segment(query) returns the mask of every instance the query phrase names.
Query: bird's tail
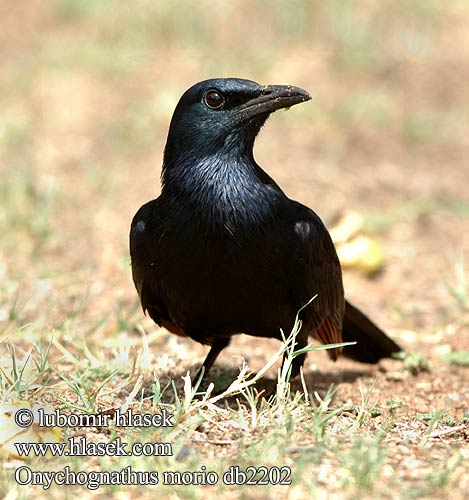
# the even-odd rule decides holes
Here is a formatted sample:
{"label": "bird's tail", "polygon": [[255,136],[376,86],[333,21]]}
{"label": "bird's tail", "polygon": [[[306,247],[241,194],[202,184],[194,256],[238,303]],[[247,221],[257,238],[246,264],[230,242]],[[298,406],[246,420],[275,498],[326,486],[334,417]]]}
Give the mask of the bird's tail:
{"label": "bird's tail", "polygon": [[357,342],[355,345],[343,347],[343,355],[361,362],[368,363],[376,363],[382,358],[389,357],[393,354],[402,350],[399,345],[390,338],[367,317],[358,309],[346,301],[343,325],[342,337],[344,342]]}

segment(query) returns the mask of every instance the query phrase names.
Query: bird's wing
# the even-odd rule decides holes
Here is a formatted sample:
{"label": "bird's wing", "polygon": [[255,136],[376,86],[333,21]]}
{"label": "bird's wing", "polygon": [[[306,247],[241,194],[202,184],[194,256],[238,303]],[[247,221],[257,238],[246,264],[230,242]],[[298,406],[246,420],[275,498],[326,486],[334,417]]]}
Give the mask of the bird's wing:
{"label": "bird's wing", "polygon": [[[345,307],[341,268],[334,245],[326,228],[318,216],[310,209],[298,203],[296,220],[294,226],[294,231],[297,242],[296,246],[298,254],[296,259],[298,276],[297,280],[306,284],[297,288],[301,291],[301,299],[305,303],[315,296],[310,305],[305,308],[301,316],[307,328],[311,329],[311,334],[324,344],[342,342],[342,325]],[[334,359],[338,356],[338,351],[331,350],[329,354]]]}
{"label": "bird's wing", "polygon": [[147,203],[141,207],[134,217],[131,225],[130,236],[130,249],[132,272],[133,280],[141,300],[143,311],[148,313],[153,320],[161,326],[165,320],[169,320],[168,314],[158,291],[158,280],[156,279],[155,273],[157,266],[157,246],[158,232],[156,229],[158,225],[157,211],[158,200],[154,200]]}

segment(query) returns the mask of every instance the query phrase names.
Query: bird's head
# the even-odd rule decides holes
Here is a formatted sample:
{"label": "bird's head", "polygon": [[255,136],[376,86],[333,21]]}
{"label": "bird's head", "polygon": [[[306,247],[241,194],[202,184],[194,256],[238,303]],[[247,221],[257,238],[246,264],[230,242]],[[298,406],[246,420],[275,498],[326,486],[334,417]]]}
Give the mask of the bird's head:
{"label": "bird's head", "polygon": [[300,88],[288,85],[270,85],[264,86],[249,80],[234,78],[219,78],[202,81],[194,85],[183,94],[174,112],[169,130],[165,153],[165,162],[181,155],[190,158],[208,156],[235,149],[239,152],[251,153],[255,137],[270,114],[278,109],[286,108],[311,99],[309,93]]}

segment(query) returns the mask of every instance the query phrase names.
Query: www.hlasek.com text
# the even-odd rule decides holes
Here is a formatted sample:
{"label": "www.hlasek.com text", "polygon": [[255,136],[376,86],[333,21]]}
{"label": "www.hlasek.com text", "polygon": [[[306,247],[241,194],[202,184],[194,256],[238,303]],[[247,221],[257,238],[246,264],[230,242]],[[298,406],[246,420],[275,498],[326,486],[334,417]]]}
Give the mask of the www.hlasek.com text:
{"label": "www.hlasek.com text", "polygon": [[22,457],[33,456],[90,456],[173,456],[172,444],[163,442],[137,442],[130,444],[124,441],[119,437],[109,442],[95,442],[89,441],[84,437],[70,437],[66,442],[58,443],[38,443],[18,442],[14,443],[18,456]]}

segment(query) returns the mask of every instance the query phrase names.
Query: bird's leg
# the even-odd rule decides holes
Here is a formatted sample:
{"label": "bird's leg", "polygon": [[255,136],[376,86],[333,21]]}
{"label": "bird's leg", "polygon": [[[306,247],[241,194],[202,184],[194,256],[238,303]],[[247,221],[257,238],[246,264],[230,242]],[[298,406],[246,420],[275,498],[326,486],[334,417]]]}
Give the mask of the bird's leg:
{"label": "bird's leg", "polygon": [[[293,358],[291,365],[291,369],[290,378],[294,378],[299,375],[301,367],[303,366],[307,353],[303,353]],[[305,348],[308,344],[308,335],[299,333],[296,339],[295,351]],[[287,363],[288,353],[286,350],[283,357],[283,364]]]}
{"label": "bird's leg", "polygon": [[204,377],[205,377],[217,358],[220,353],[224,348],[228,346],[230,342],[230,337],[221,338],[214,340],[210,350],[205,359],[202,365],[194,379],[196,382],[200,377],[200,382],[202,382]]}
{"label": "bird's leg", "polygon": [[[291,365],[290,378],[293,378],[299,375],[302,366],[303,366],[307,353],[304,353],[297,356],[292,359]],[[307,346],[308,342],[308,334],[300,332],[296,338],[295,349],[296,350],[302,349]],[[277,383],[270,391],[267,391],[263,397],[268,401],[275,396],[278,387]],[[283,372],[283,367],[288,361],[288,357],[289,355],[288,350],[284,352],[282,364],[282,370]]]}

